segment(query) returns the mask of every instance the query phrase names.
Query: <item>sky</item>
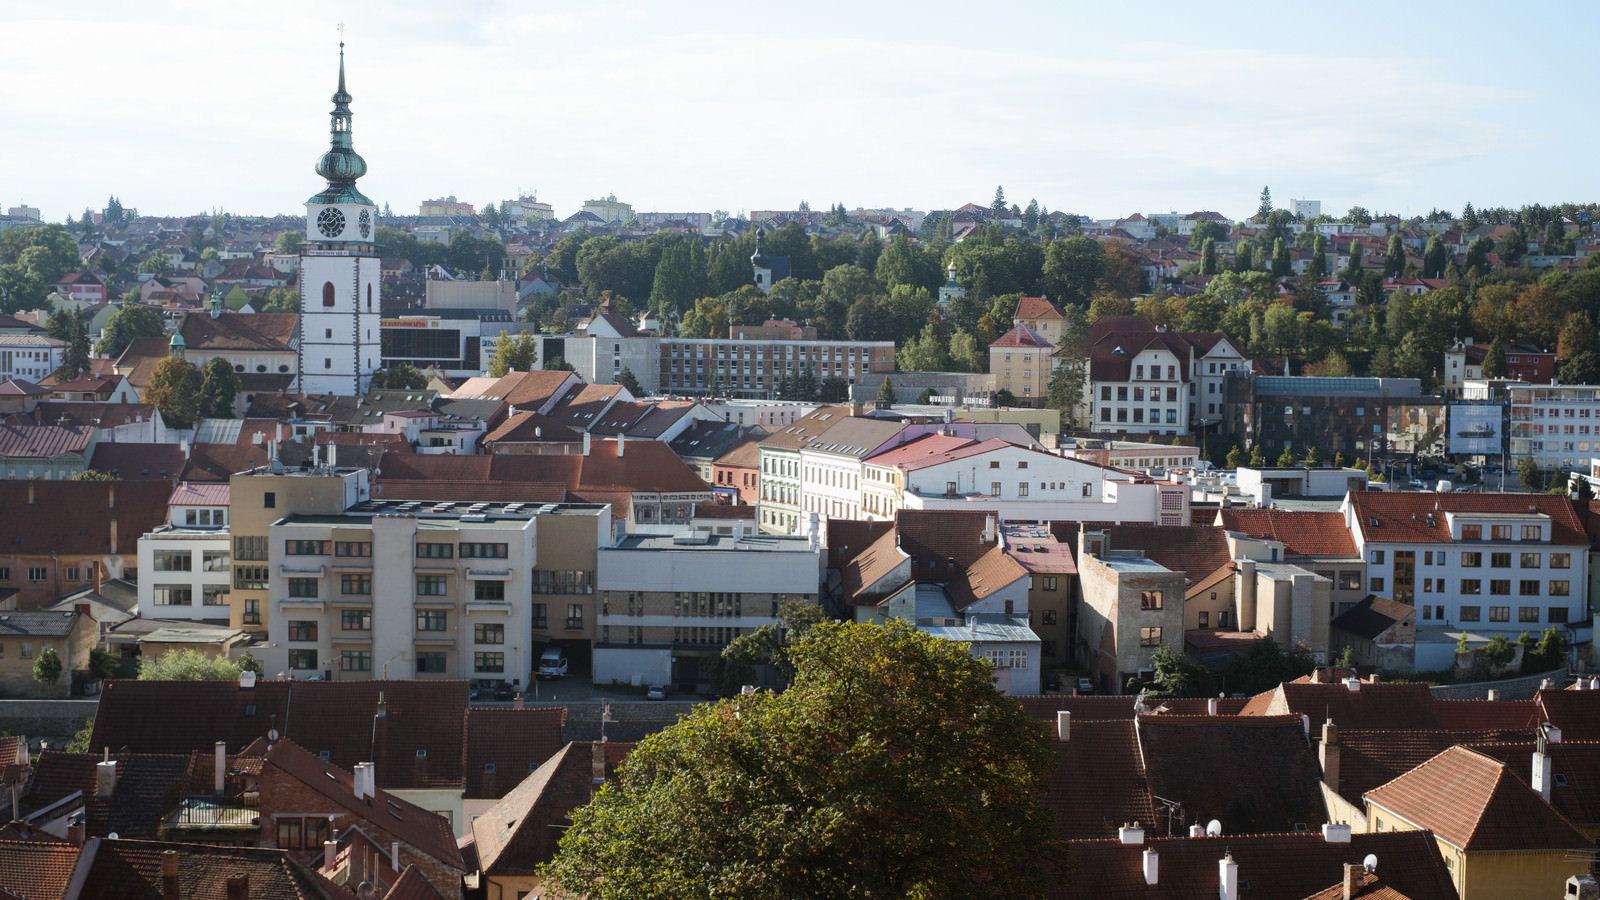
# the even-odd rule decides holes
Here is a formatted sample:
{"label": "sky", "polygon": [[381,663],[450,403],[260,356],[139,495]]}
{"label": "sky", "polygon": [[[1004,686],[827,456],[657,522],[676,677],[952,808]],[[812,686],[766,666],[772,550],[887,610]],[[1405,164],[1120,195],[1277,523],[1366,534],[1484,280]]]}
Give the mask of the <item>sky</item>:
{"label": "sky", "polygon": [[613,195],[642,213],[845,206],[935,209],[992,201],[998,184],[1010,201],[1101,218],[1209,208],[1238,219],[1254,213],[1263,185],[1279,203],[1314,198],[1333,216],[1360,204],[1375,214],[1597,200],[1591,40],[1600,23],[1600,3],[1555,1],[1530,7],[1466,0],[1450,3],[961,2],[863,0],[632,2],[278,0],[270,5],[194,0],[80,0],[72,3],[0,2],[0,209],[26,203],[53,221],[103,207],[110,194],[147,215],[298,213],[322,184],[312,167],[325,148],[341,38],[345,39],[355,147],[370,165],[360,189],[398,214],[415,214],[420,200],[453,195],[478,206],[534,192],[564,218],[590,199]]}

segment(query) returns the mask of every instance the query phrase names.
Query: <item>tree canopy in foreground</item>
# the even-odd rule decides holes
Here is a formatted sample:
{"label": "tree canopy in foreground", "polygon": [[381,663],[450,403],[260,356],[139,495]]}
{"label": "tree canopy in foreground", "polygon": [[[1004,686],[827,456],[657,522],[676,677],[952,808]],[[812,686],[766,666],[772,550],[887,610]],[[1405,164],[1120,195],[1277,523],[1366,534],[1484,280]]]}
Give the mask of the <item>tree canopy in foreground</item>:
{"label": "tree canopy in foreground", "polygon": [[761,692],[698,707],[674,725],[639,742],[614,780],[577,812],[545,874],[564,891],[598,898],[727,897],[754,898],[1016,898],[1044,896],[1044,864],[1053,851],[1048,812],[1041,806],[1042,780],[1054,763],[1044,728],[991,686],[989,664],[971,657],[965,644],[944,641],[898,621],[890,624],[823,624],[789,649],[797,670],[793,687],[780,694]]}

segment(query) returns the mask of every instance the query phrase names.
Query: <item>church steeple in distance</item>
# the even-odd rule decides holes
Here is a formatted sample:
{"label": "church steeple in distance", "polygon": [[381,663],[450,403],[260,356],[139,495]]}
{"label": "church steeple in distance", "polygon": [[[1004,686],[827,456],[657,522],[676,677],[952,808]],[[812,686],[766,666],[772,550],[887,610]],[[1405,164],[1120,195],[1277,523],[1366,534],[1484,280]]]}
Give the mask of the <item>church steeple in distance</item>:
{"label": "church steeple in distance", "polygon": [[344,43],[340,42],[338,89],[331,97],[334,107],[331,113],[330,148],[317,161],[315,171],[327,180],[327,188],[309,200],[308,203],[375,205],[356,188],[355,181],[367,172],[367,162],[352,148],[351,113],[349,106],[353,99],[346,89],[344,58]]}

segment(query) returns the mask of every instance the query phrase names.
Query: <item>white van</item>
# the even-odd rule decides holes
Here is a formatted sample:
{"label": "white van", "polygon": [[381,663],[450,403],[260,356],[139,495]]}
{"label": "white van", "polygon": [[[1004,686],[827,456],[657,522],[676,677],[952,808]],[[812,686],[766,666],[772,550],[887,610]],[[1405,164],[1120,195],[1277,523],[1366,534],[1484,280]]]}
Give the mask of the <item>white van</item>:
{"label": "white van", "polygon": [[537,674],[538,678],[561,678],[567,674],[568,662],[564,650],[557,647],[549,647],[542,652],[538,665]]}

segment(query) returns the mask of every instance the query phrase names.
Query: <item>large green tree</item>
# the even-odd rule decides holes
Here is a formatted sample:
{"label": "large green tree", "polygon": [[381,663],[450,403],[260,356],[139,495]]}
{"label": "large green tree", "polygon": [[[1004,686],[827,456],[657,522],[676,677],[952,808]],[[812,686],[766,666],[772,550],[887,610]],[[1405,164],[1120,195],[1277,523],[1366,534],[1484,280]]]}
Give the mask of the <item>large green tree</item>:
{"label": "large green tree", "polygon": [[47,321],[46,331],[51,337],[68,342],[63,355],[63,361],[53,374],[58,381],[71,381],[90,370],[90,347],[86,324],[80,312],[61,310],[50,317]]}
{"label": "large green tree", "polygon": [[760,900],[1043,896],[1045,863],[1056,855],[1047,812],[1039,801],[1053,761],[1044,729],[992,686],[989,664],[971,656],[966,645],[929,636],[898,620],[887,624],[821,624],[788,650],[796,671],[794,686],[781,693],[758,692],[695,708],[675,724],[638,742],[617,775],[578,810],[545,874],[557,887],[597,898],[739,897]]}
{"label": "large green tree", "polygon": [[1046,248],[1042,270],[1041,286],[1047,295],[1059,304],[1086,304],[1094,291],[1096,281],[1103,272],[1104,264],[1101,245],[1092,238],[1079,235],[1054,241]]}
{"label": "large green tree", "polygon": [[114,358],[119,356],[134,339],[144,337],[158,337],[164,334],[164,326],[160,315],[151,308],[136,304],[125,306],[107,320],[101,339],[95,349],[96,356]]}
{"label": "large green tree", "polygon": [[220,418],[235,418],[234,402],[242,387],[241,379],[227,359],[219,356],[206,361],[201,371],[200,412],[202,416]]}
{"label": "large green tree", "polygon": [[502,331],[497,339],[495,351],[489,367],[489,374],[495,377],[501,377],[513,371],[527,371],[531,370],[538,351],[531,335],[526,332],[520,332],[514,337],[506,331]]}
{"label": "large green tree", "polygon": [[181,429],[193,426],[201,414],[200,397],[200,377],[197,368],[178,356],[168,356],[157,364],[142,395],[143,402],[155,404],[167,426]]}

